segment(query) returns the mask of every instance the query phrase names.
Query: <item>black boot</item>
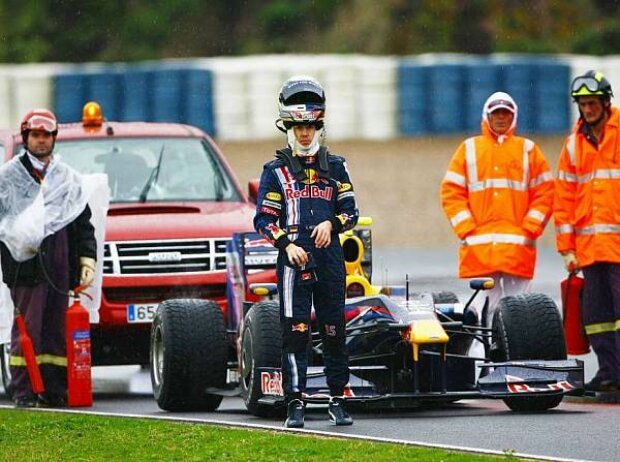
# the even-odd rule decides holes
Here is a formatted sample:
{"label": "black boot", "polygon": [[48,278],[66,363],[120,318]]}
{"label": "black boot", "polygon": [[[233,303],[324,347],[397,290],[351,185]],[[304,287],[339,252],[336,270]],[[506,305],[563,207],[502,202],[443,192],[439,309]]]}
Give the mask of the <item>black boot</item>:
{"label": "black boot", "polygon": [[37,402],[37,397],[33,395],[26,395],[26,396],[14,399],[14,403],[15,407],[22,408],[31,408],[36,406]]}
{"label": "black boot", "polygon": [[344,397],[331,397],[330,399],[328,411],[330,417],[330,421],[334,423],[339,426],[351,425],[353,424],[353,420],[346,410],[345,401]]}
{"label": "black boot", "polygon": [[304,413],[305,405],[301,400],[297,399],[293,399],[288,403],[287,414],[287,418],[284,425],[288,428],[304,428]]}

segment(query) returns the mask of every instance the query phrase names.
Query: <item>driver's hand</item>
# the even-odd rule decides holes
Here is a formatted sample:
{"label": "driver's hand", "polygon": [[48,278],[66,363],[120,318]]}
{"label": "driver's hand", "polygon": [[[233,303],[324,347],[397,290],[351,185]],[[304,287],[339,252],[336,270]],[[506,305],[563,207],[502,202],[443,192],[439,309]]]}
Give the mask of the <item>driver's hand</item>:
{"label": "driver's hand", "polygon": [[292,243],[287,246],[285,250],[289,261],[292,265],[301,267],[305,265],[308,261],[308,255],[304,249]]}
{"label": "driver's hand", "polygon": [[315,242],[315,246],[318,248],[324,248],[329,246],[331,242],[331,235],[333,228],[331,222],[326,220],[319,224],[312,230],[311,237]]}

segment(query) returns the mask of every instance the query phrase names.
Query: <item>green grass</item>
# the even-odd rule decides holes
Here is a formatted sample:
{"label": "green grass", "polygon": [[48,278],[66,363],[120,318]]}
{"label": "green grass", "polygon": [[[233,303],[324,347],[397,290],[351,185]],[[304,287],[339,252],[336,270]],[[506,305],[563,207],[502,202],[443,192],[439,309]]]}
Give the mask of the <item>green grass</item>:
{"label": "green grass", "polygon": [[104,461],[249,461],[253,462],[286,461],[302,462],[309,461],[328,461],[383,462],[393,461],[440,462],[517,460],[508,453],[505,457],[494,457],[392,444],[293,434],[263,430],[232,429],[209,425],[141,419],[97,416],[23,410],[0,409],[0,461]]}

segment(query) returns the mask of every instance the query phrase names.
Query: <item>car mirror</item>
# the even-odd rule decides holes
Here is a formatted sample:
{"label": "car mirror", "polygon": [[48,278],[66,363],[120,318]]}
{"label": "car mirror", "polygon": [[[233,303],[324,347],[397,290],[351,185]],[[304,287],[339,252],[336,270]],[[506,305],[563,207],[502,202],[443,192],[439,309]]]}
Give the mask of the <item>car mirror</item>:
{"label": "car mirror", "polygon": [[473,279],[469,281],[470,288],[474,290],[489,290],[494,288],[495,284],[493,278],[476,278],[478,279]]}

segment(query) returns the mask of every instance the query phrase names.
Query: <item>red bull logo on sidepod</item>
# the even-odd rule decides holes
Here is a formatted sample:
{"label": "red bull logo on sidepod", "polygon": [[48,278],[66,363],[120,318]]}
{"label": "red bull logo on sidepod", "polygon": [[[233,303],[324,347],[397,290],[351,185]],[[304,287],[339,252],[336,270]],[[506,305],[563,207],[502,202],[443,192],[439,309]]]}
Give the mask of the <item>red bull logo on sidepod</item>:
{"label": "red bull logo on sidepod", "polygon": [[282,377],[280,372],[261,372],[261,391],[263,395],[271,395],[280,396],[284,395],[282,384]]}

